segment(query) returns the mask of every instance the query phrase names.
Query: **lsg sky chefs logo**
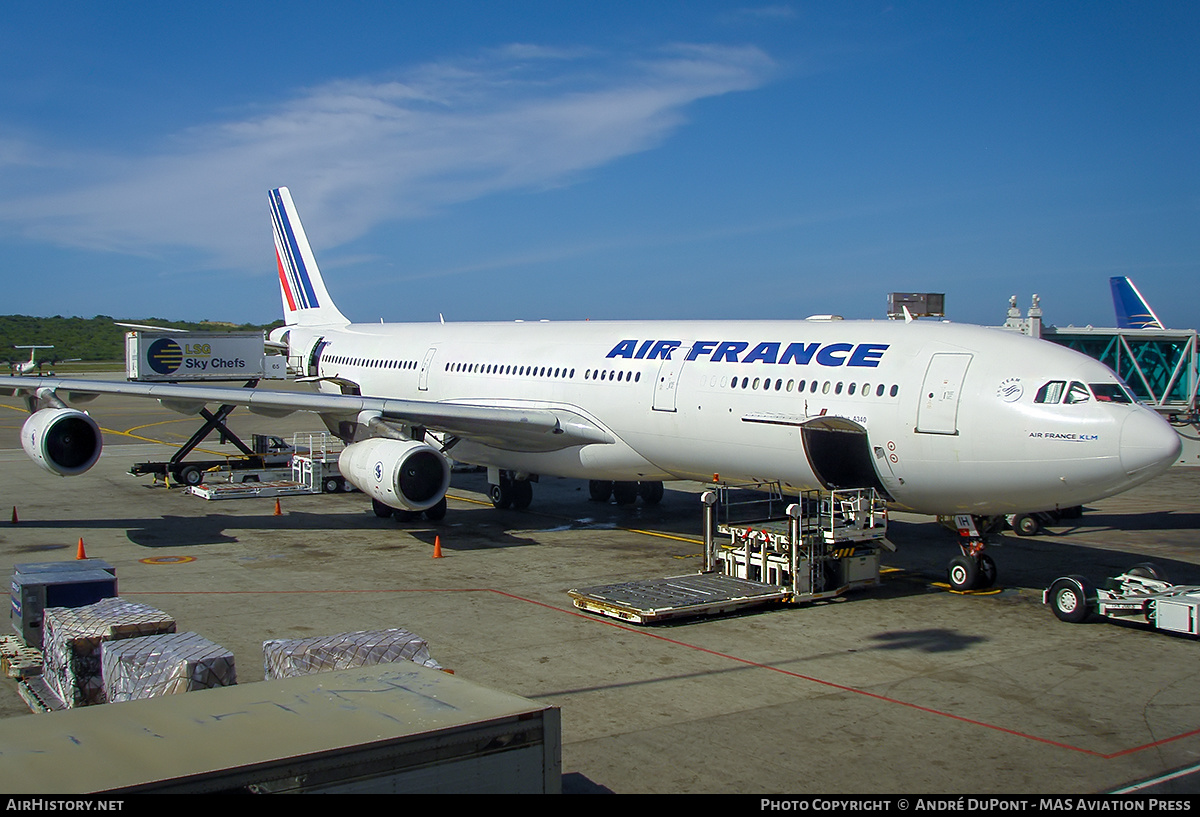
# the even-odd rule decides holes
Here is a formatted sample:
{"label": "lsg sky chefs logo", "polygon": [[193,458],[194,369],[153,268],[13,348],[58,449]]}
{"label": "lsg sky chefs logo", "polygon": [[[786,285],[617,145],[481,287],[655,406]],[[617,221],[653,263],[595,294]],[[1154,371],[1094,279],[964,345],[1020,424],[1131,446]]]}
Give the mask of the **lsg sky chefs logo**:
{"label": "lsg sky chefs logo", "polygon": [[147,354],[147,360],[152,369],[159,374],[166,375],[172,374],[179,369],[183,361],[183,350],[176,342],[168,338],[159,338],[152,343]]}

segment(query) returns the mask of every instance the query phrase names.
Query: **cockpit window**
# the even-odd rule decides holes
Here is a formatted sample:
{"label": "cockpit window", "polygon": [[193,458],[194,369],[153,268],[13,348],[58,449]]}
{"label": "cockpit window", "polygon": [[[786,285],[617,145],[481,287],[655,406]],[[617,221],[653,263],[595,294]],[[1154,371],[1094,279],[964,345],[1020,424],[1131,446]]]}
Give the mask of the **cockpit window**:
{"label": "cockpit window", "polygon": [[1090,384],[1092,390],[1098,402],[1129,403],[1134,402],[1128,392],[1121,386],[1117,384]]}
{"label": "cockpit window", "polygon": [[1055,404],[1059,403],[1062,397],[1066,385],[1065,381],[1050,381],[1041,387],[1037,393],[1035,403]]}
{"label": "cockpit window", "polygon": [[1072,382],[1069,387],[1064,402],[1066,404],[1074,404],[1086,402],[1091,399],[1091,394],[1086,386],[1079,382]]}

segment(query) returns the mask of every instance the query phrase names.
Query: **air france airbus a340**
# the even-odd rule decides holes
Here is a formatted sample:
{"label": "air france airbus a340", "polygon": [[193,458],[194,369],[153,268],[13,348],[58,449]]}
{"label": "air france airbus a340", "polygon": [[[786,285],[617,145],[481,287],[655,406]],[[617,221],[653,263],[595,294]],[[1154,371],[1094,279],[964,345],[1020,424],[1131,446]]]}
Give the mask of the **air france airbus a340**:
{"label": "air france airbus a340", "polygon": [[[703,321],[357,324],[347,320],[330,299],[287,188],[269,193],[286,326],[272,334],[316,387],[314,394],[209,386],[2,378],[0,385],[29,394],[32,414],[23,429],[23,447],[41,466],[61,475],[81,474],[95,463],[102,447],[97,423],[68,403],[104,393],[150,396],[179,411],[197,412],[207,403],[242,405],[266,415],[314,411],[348,444],[340,458],[343,476],[371,497],[378,513],[444,515],[450,474],[447,458],[487,467],[495,506],[526,508],[534,482],[540,474],[589,479],[595,496],[658,501],[665,480],[779,482],[790,490],[868,486],[886,495],[894,507],[926,514],[983,517],[1074,506],[1127,490],[1165,471],[1179,454],[1179,437],[1162,418],[1133,399],[1126,387],[1104,364],[1063,347],[993,328],[912,321]],[[963,544],[954,583],[965,588],[995,577],[995,568],[975,537]]]}

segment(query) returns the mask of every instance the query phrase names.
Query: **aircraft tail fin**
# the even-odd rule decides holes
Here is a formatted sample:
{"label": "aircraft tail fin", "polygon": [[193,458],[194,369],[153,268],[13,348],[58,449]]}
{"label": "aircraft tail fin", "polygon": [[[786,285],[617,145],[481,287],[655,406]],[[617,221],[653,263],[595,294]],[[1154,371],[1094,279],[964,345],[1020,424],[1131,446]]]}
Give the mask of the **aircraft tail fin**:
{"label": "aircraft tail fin", "polygon": [[285,186],[270,191],[270,198],[277,263],[285,321],[287,325],[344,325],[350,323],[334,304],[326,289],[319,269],[289,191]]}
{"label": "aircraft tail fin", "polygon": [[1130,279],[1122,276],[1110,278],[1118,328],[1141,328],[1162,329],[1166,328]]}

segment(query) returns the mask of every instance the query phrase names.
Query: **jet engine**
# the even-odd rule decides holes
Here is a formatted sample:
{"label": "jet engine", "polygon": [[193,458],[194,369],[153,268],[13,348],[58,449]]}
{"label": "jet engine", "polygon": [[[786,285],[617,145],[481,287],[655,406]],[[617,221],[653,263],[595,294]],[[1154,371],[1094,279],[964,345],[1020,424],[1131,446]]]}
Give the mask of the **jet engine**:
{"label": "jet engine", "polygon": [[86,472],[98,461],[102,448],[102,435],[96,422],[87,414],[79,410],[67,408],[44,408],[32,414],[23,425],[21,436],[23,448],[29,457],[46,470],[60,476],[74,476]]}
{"label": "jet engine", "polygon": [[421,442],[383,438],[373,438],[348,445],[339,456],[339,468],[344,478],[367,495],[392,508],[418,512],[425,511],[438,503],[444,497],[450,483],[450,466],[445,457],[433,447]]}

